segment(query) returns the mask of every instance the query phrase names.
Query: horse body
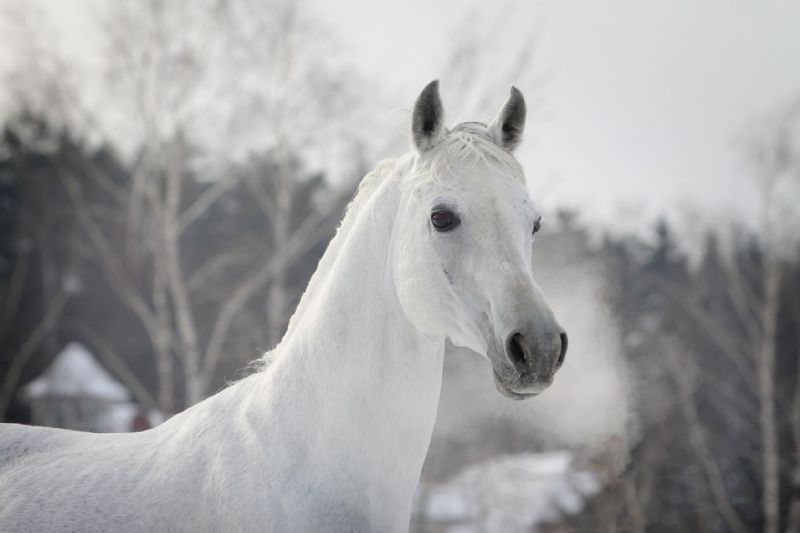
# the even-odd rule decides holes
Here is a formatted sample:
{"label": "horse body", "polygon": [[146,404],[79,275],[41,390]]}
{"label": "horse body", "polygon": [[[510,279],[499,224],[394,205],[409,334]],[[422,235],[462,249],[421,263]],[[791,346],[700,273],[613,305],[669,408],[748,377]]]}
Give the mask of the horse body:
{"label": "horse body", "polygon": [[[203,439],[191,442],[190,433],[203,434],[196,428],[197,422],[187,411],[156,429],[136,434],[94,434],[17,426],[5,426],[0,434],[0,446],[6,459],[0,469],[0,529],[13,532],[56,531],[133,531],[190,530],[197,516],[194,512],[208,504],[208,476],[200,466],[214,464],[210,446],[219,442]],[[213,522],[206,522],[208,530],[213,529]]]}
{"label": "horse body", "polygon": [[[546,387],[563,357],[566,341],[530,276],[529,229],[514,233],[513,248],[494,224],[465,224],[461,236],[445,241],[430,228],[430,203],[456,202],[445,195],[460,188],[442,187],[437,176],[421,182],[417,177],[426,166],[423,155],[440,141],[428,121],[414,130],[414,140],[421,154],[410,154],[367,176],[315,273],[269,366],[150,430],[132,434],[94,434],[5,424],[0,429],[0,531],[377,531],[407,531],[411,502],[432,434],[440,390],[445,337],[486,355],[492,362],[499,391],[514,398],[528,397]],[[530,219],[530,207],[516,198],[525,187],[506,178],[481,186],[474,176],[478,195],[471,203],[462,198],[464,214],[495,208],[500,194],[510,197],[508,213],[496,213],[507,227]],[[483,274],[486,256],[470,260],[464,249],[467,235],[491,247],[498,269]],[[496,300],[476,290],[497,291],[490,280],[501,275],[513,278]],[[423,93],[414,110],[432,113],[431,120],[442,120]],[[521,316],[537,318],[536,327],[518,323]]]}

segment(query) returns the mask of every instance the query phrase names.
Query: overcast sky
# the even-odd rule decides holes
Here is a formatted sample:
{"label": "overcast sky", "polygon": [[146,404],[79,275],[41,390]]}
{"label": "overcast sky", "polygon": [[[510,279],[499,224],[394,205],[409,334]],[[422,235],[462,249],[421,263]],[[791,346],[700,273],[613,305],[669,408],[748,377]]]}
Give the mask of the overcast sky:
{"label": "overcast sky", "polygon": [[[519,152],[536,198],[545,206],[568,205],[582,212],[585,219],[602,225],[637,226],[663,212],[673,221],[693,222],[694,218],[748,217],[753,196],[737,139],[754,118],[800,92],[800,2],[670,0],[665,2],[595,0],[591,2],[565,1],[510,1],[501,9],[514,13],[506,29],[485,39],[486,47],[511,53],[527,35],[537,35],[536,69],[539,82],[516,81],[530,100],[540,102],[529,117],[527,140]],[[481,21],[493,18],[499,7],[474,0],[409,0],[389,2],[362,0],[308,0],[310,10],[328,25],[341,42],[340,52],[367,78],[383,88],[387,116],[392,107],[410,106],[424,83],[440,77],[446,105],[460,90],[443,77],[443,64],[454,33],[472,8],[482,10]],[[88,40],[86,8],[99,0],[42,0],[58,25],[66,28],[66,43]],[[386,128],[373,136],[405,135],[400,128]],[[496,95],[496,108],[507,97],[505,92]],[[0,49],[0,66],[11,59]],[[495,74],[486,68],[485,77]]]}
{"label": "overcast sky", "polygon": [[[509,29],[486,46],[514,46],[516,34],[538,32],[537,64],[546,82],[521,89],[540,98],[542,106],[530,117],[526,144],[520,150],[532,187],[543,203],[575,206],[589,217],[631,225],[662,211],[673,219],[694,215],[747,217],[753,196],[737,138],[741,137],[749,121],[800,92],[800,2],[708,1],[684,0],[657,2],[595,0],[591,2],[565,1],[522,1],[508,4],[515,14]],[[345,47],[362,70],[396,90],[398,100],[410,101],[428,80],[439,77],[449,36],[471,4],[483,6],[488,17],[492,9],[486,2],[408,0],[401,2],[315,1],[315,9],[340,31]],[[443,95],[459,91],[442,78]],[[498,107],[506,94],[497,94]]]}

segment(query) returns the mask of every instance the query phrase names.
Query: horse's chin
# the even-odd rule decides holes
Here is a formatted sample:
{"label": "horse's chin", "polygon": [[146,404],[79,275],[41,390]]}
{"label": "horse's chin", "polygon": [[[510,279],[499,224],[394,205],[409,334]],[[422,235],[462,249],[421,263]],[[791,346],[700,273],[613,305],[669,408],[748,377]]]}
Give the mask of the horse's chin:
{"label": "horse's chin", "polygon": [[513,390],[510,385],[507,384],[496,370],[493,370],[494,381],[497,389],[502,395],[515,400],[523,400],[531,398],[541,393],[543,389],[541,390]]}

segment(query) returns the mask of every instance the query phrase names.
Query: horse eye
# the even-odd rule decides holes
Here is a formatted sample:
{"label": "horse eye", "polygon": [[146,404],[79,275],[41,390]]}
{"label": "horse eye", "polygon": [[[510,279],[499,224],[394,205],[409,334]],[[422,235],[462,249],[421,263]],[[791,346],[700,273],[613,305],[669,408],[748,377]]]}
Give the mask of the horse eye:
{"label": "horse eye", "polygon": [[452,211],[442,209],[434,211],[431,215],[431,222],[436,230],[442,232],[449,231],[457,227],[460,221],[456,215]]}
{"label": "horse eye", "polygon": [[534,223],[533,230],[533,234],[537,233],[540,229],[541,227],[541,217],[539,217]]}

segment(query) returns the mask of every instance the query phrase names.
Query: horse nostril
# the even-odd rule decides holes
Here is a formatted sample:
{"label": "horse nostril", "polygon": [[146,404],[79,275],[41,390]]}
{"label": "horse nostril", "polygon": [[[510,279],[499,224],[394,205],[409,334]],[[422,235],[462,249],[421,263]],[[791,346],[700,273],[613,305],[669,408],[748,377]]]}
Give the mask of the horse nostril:
{"label": "horse nostril", "polygon": [[561,347],[560,352],[557,363],[556,368],[557,369],[561,367],[564,361],[567,350],[568,344],[568,338],[566,332],[560,333]]}
{"label": "horse nostril", "polygon": [[521,373],[527,370],[527,362],[525,352],[522,345],[523,337],[520,333],[514,333],[509,337],[506,348],[508,357],[515,368]]}

